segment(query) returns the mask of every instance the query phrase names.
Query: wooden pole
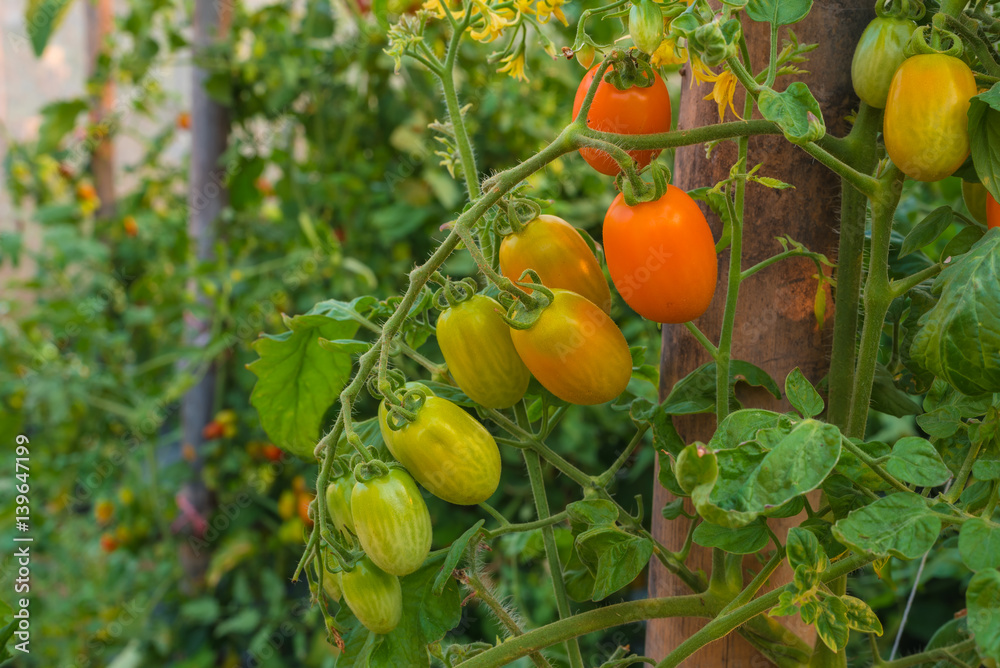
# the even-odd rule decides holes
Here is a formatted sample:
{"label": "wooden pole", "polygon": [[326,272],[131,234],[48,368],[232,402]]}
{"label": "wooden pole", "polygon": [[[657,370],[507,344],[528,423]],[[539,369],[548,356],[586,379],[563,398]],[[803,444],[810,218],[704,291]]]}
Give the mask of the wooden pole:
{"label": "wooden pole", "polygon": [[[198,263],[212,259],[217,236],[219,215],[227,203],[228,195],[225,186],[225,169],[220,160],[226,148],[230,125],[227,110],[208,96],[204,86],[209,73],[196,65],[193,69],[193,81],[191,110],[191,155],[188,229]],[[182,433],[184,453],[191,465],[190,478],[180,492],[179,507],[189,520],[183,524],[191,537],[182,547],[180,557],[186,573],[185,589],[190,592],[202,587],[210,553],[207,544],[201,538],[214,504],[202,480],[201,473],[203,463],[200,450],[204,440],[201,432],[211,420],[215,410],[216,371],[213,363],[209,365],[197,383],[183,397],[181,407]],[[194,12],[194,52],[200,53],[228,31],[232,7],[229,0],[196,0]],[[185,315],[188,342],[192,345],[203,348],[209,343],[211,320],[187,311]],[[210,302],[193,281],[188,288],[200,305],[207,306]]]}
{"label": "wooden pole", "polygon": [[[92,143],[90,169],[94,182],[94,187],[101,204],[96,212],[99,218],[108,218],[113,216],[115,211],[115,195],[114,150],[111,133],[114,120],[112,116],[115,99],[115,84],[109,77],[91,101],[90,118],[92,130],[88,140]],[[105,39],[111,32],[113,25],[112,0],[90,0],[86,4],[88,79],[96,75],[99,59],[104,50]]]}
{"label": "wooden pole", "polygon": [[[833,307],[829,301],[826,324],[818,329],[813,307],[816,288],[815,266],[810,260],[795,257],[763,270],[742,284],[734,334],[733,357],[761,366],[783,387],[785,375],[797,365],[814,384],[825,375],[829,362]],[[777,192],[751,183],[747,189],[743,247],[744,269],[782,250],[774,238],[785,234],[832,259],[836,256],[840,182],[831,172],[781,137],[759,137],[750,139],[748,168],[763,162],[760,173],[793,184],[796,188]],[[851,86],[851,62],[856,41],[874,13],[870,0],[826,0],[815,3],[807,19],[791,27],[802,42],[820,44],[802,67],[811,73],[803,76],[823,110],[828,131],[840,137],[850,129],[845,118],[859,105]],[[736,145],[729,141],[716,148],[708,161],[702,145],[678,149],[674,177],[676,186],[688,190],[726,179],[736,158]],[[664,325],[661,364],[661,401],[676,381],[710,359],[682,325]],[[769,665],[739,634],[734,633],[698,651],[682,666],[711,668]],[[661,619],[648,622],[646,654],[659,660],[706,623],[698,619]],[[681,130],[719,122],[715,102],[703,100],[708,85],[688,89],[690,73],[685,72],[679,120]],[[653,535],[670,549],[679,550],[689,527],[687,519],[664,520],[658,510],[673,497],[658,484],[654,488]],[[724,307],[728,254],[720,255],[720,280],[711,308],[696,324],[714,341],[718,341]],[[766,67],[769,48],[769,25],[746,21],[746,34],[755,73]],[[715,430],[714,414],[674,419],[684,442],[707,441]],[[654,560],[650,575],[650,594],[657,597],[688,593],[687,588]],[[746,391],[739,396],[744,405],[783,410],[790,408],[764,392]],[[695,546],[688,563],[694,569],[711,570],[711,550]],[[770,522],[781,534],[802,519]],[[703,206],[718,239],[722,223]],[[778,571],[771,584],[789,581],[791,573]],[[785,76],[774,87],[780,91],[794,79]],[[812,643],[811,630],[799,628],[800,635]]]}

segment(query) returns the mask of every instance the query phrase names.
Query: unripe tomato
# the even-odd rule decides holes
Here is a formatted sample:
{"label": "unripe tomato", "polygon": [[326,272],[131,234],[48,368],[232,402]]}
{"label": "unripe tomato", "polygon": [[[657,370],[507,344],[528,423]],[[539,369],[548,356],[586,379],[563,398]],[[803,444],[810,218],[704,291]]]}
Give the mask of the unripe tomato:
{"label": "unripe tomato", "polygon": [[971,99],[977,92],[974,76],[968,65],[956,57],[940,54],[920,54],[907,59],[897,70],[891,84],[886,104],[883,131],[887,152],[892,160],[907,176],[922,181],[936,181],[951,175],[969,156],[968,111]]}
{"label": "unripe tomato", "polygon": [[988,228],[1000,227],[1000,204],[991,194],[987,193],[986,208],[986,219]]}
{"label": "unripe tomato", "polygon": [[326,506],[331,519],[338,532],[348,531],[355,534],[355,527],[351,507],[351,497],[355,481],[352,472],[334,479],[328,484],[325,494]]}
{"label": "unripe tomato", "polygon": [[358,562],[353,570],[341,574],[340,585],[344,599],[351,611],[363,625],[373,633],[386,634],[394,630],[400,621],[402,613],[402,592],[398,578],[381,570],[369,558],[365,557]]}
{"label": "unripe tomato", "polygon": [[663,323],[680,323],[692,320],[703,314],[711,302],[715,291],[718,273],[715,244],[710,227],[696,202],[682,190],[669,184],[667,192],[657,201],[639,203],[631,207],[626,204],[621,193],[616,197],[605,216],[603,235],[606,257],[612,280],[625,301],[638,313],[647,319]]}
{"label": "unripe tomato", "polygon": [[393,467],[387,474],[365,481],[358,481],[354,486],[351,499],[352,514],[359,542],[367,555],[380,568],[393,575],[404,576],[416,571],[423,563],[430,549],[432,536],[431,520],[427,507],[413,478],[406,471]]}
{"label": "unripe tomato", "polygon": [[[621,91],[603,80],[598,86],[586,120],[587,126],[595,130],[619,134],[649,134],[669,131],[671,126],[671,108],[668,90],[659,75],[654,73],[654,83],[647,88],[634,87]],[[621,170],[610,155],[597,149],[581,148],[579,153],[594,169],[603,174],[613,176]],[[573,119],[578,114],[599,65],[591,69],[580,83],[574,100]],[[628,151],[640,168],[648,166],[660,151],[656,150]]]}
{"label": "unripe tomato", "polygon": [[423,486],[434,495],[450,503],[461,505],[474,505],[487,500],[498,488],[501,470],[501,458],[497,444],[485,427],[457,405],[443,398],[429,396],[418,410],[416,420],[393,432],[386,422],[388,413],[384,400],[380,406],[379,415],[382,435],[390,451]]}
{"label": "unripe tomato", "polygon": [[987,200],[988,192],[984,186],[980,183],[969,182],[962,180],[962,191],[963,199],[972,217],[980,223],[987,224]]}
{"label": "unripe tomato", "polygon": [[295,493],[291,490],[286,489],[280,495],[277,506],[278,514],[282,519],[287,520],[293,517],[297,511],[297,498]]}
{"label": "unripe tomato", "polygon": [[699,444],[690,444],[680,452],[674,464],[674,473],[679,485],[686,493],[691,494],[698,485],[712,483],[718,476],[718,463],[716,454],[703,448],[699,450]]}
{"label": "unripe tomato", "polygon": [[126,216],[123,220],[123,227],[126,235],[133,238],[137,236],[139,231],[138,225],[136,219],[132,216]]}
{"label": "unripe tomato", "polygon": [[309,516],[310,505],[315,497],[311,493],[305,492],[297,494],[297,511],[300,518],[306,525],[311,527],[313,525],[313,521]]}
{"label": "unripe tomato", "polygon": [[580,49],[575,52],[575,56],[577,60],[585,69],[589,69],[593,63],[596,55],[596,51],[594,46],[586,42]]}
{"label": "unripe tomato", "polygon": [[464,393],[481,406],[499,409],[511,407],[523,397],[530,380],[530,374],[517,354],[510,337],[510,329],[501,316],[503,309],[494,299],[481,295],[474,296],[444,311],[436,323],[436,335],[449,370]]}
{"label": "unripe tomato", "polygon": [[564,401],[580,405],[594,405],[612,400],[624,391],[631,376],[632,360],[627,342],[619,329],[607,314],[588,300],[575,293],[564,290],[553,290],[554,298],[531,327],[524,330],[512,329],[512,338],[517,351],[532,373],[545,388]]}
{"label": "unripe tomato", "polygon": [[340,579],[340,573],[332,573],[328,571],[324,573],[323,582],[323,590],[330,599],[336,602],[340,602],[342,595],[342,591]]}
{"label": "unripe tomato", "polygon": [[572,291],[586,298],[609,314],[611,306],[611,295],[607,282],[596,258],[579,231],[563,219],[550,215],[541,215],[526,224],[522,231],[510,234],[503,239],[499,253],[499,262],[502,274],[513,281],[519,280],[525,270],[530,268],[536,271],[543,285],[550,288]]}
{"label": "unripe tomato", "polygon": [[108,524],[114,516],[114,507],[113,503],[107,500],[100,500],[94,507],[94,514],[97,521],[100,525]]}
{"label": "unripe tomato", "polygon": [[630,35],[635,46],[644,53],[652,55],[659,46],[663,38],[664,28],[662,10],[654,0],[636,0],[630,9],[628,23]]}
{"label": "unripe tomato", "polygon": [[853,57],[851,73],[854,90],[860,99],[871,106],[882,109],[885,105],[893,75],[906,58],[904,51],[916,26],[915,22],[909,19],[893,17],[877,17],[866,27],[858,43]]}

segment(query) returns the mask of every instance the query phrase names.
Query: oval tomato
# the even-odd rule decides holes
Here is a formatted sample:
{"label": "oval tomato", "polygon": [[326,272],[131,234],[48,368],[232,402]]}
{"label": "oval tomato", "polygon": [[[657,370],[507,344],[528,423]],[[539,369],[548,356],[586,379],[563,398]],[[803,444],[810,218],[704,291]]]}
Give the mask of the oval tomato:
{"label": "oval tomato", "polygon": [[426,505],[414,480],[407,472],[393,467],[387,474],[365,481],[357,481],[352,491],[351,502],[352,514],[358,539],[363,549],[373,563],[392,575],[405,576],[417,570],[422,564],[430,550],[432,535],[431,519]]}
{"label": "oval tomato", "polygon": [[530,380],[530,374],[514,348],[510,335],[510,329],[501,316],[503,309],[497,301],[482,295],[474,296],[444,311],[437,321],[436,335],[449,370],[464,393],[481,406],[499,409],[511,407],[523,397]]}
{"label": "oval tomato", "polygon": [[341,532],[348,531],[355,534],[355,527],[351,507],[351,498],[355,480],[351,472],[330,481],[325,492],[325,497],[328,513],[337,531]]}
{"label": "oval tomato", "polygon": [[323,582],[323,589],[327,596],[332,600],[337,602],[341,601],[342,593],[340,578],[340,573],[332,573],[328,570],[324,573]]}
{"label": "oval tomato", "polygon": [[890,17],[877,17],[866,27],[859,40],[853,57],[851,73],[854,90],[861,100],[873,107],[884,109],[893,76],[899,66],[906,58],[904,51],[916,26],[915,22],[909,19]]}
{"label": "oval tomato", "polygon": [[341,573],[340,586],[345,601],[352,612],[362,624],[373,633],[386,634],[398,627],[402,614],[402,592],[398,578],[383,571],[367,557],[363,557],[355,566],[354,570]]}
{"label": "oval tomato", "polygon": [[532,373],[545,388],[564,401],[580,405],[600,404],[612,400],[624,391],[631,376],[632,361],[627,341],[611,318],[591,302],[578,294],[564,290],[553,290],[554,296],[552,303],[543,310],[538,319],[530,328],[523,330],[512,329],[512,339],[519,354]]}
{"label": "oval tomato", "polygon": [[994,197],[987,192],[986,209],[986,220],[988,228],[1000,227],[1000,205]]}
{"label": "oval tomato", "polygon": [[681,323],[695,319],[704,313],[713,298],[718,276],[717,257],[711,229],[696,202],[682,190],[669,184],[667,191],[659,200],[628,206],[620,193],[609,208],[604,221],[603,238],[608,268],[615,286],[630,307],[647,319],[663,323]]}
{"label": "oval tomato", "polygon": [[416,420],[395,431],[391,430],[386,422],[387,412],[385,401],[380,405],[379,414],[382,435],[391,453],[428,491],[447,502],[462,505],[474,505],[487,500],[496,490],[500,481],[501,459],[497,444],[486,428],[453,402],[431,395],[418,410]]}
{"label": "oval tomato", "polygon": [[920,54],[907,59],[897,70],[893,78],[886,103],[883,132],[887,151],[891,159],[907,176],[922,181],[936,181],[951,175],[969,156],[968,111],[971,99],[977,92],[974,76],[968,65],[956,57],[940,54]]}
{"label": "oval tomato", "polygon": [[550,288],[567,290],[577,293],[597,305],[606,313],[610,313],[611,303],[610,290],[596,257],[578,230],[561,218],[550,215],[541,215],[525,225],[522,231],[510,234],[503,239],[499,253],[499,262],[502,274],[513,281],[519,280],[525,270],[530,268],[537,272],[543,285]]}
{"label": "oval tomato", "polygon": [[[599,84],[586,120],[587,126],[597,131],[621,134],[650,134],[670,131],[671,125],[671,108],[668,90],[659,75],[654,73],[654,83],[647,88],[633,87],[623,91],[619,90],[613,85],[603,81]],[[619,173],[620,167],[610,155],[597,149],[581,147],[580,154],[594,169],[603,174],[613,176]],[[573,116],[574,120],[581,108],[594,76],[599,66],[595,66],[585,76],[579,85],[574,101]],[[628,151],[639,168],[647,167],[660,152],[656,150]]]}

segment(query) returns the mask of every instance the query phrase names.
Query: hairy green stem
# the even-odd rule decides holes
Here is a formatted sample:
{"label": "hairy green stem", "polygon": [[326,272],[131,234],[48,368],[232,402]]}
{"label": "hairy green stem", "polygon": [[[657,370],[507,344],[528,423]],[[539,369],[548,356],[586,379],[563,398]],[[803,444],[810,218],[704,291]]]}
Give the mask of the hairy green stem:
{"label": "hairy green stem", "polygon": [[929,650],[891,661],[880,660],[873,665],[877,668],[907,668],[940,661],[945,661],[955,665],[953,661],[955,655],[975,648],[975,639],[968,639],[952,645]]}
{"label": "hairy green stem", "polygon": [[484,531],[484,536],[488,539],[492,539],[506,534],[524,532],[556,525],[567,520],[568,516],[567,511],[562,511],[547,518],[529,522],[513,524],[509,523],[496,529]]}
{"label": "hairy green stem", "polygon": [[601,487],[605,487],[628,460],[631,455],[642,440],[649,427],[649,423],[642,423],[628,445],[611,466],[596,479],[596,484]]}
{"label": "hairy green stem", "polygon": [[893,487],[899,491],[908,492],[912,491],[903,483],[889,473],[873,458],[860,448],[853,443],[846,437],[841,437],[841,443],[843,448],[851,452],[875,473]]}
{"label": "hairy green stem", "polygon": [[[475,593],[476,597],[488,607],[507,631],[510,637],[522,636],[524,632],[516,621],[493,595],[481,580],[474,573],[467,573],[466,578],[470,589]],[[538,652],[533,652],[528,655],[534,664],[540,668],[551,667],[550,662]]]}
{"label": "hairy green stem", "polygon": [[714,359],[718,353],[718,349],[697,326],[693,321],[685,322],[685,326],[688,330],[702,345]]}

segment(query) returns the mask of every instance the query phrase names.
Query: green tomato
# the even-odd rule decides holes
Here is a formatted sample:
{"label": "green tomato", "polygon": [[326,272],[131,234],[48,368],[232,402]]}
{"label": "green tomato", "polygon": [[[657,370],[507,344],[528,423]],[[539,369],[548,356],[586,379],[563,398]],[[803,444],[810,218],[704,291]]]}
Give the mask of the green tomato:
{"label": "green tomato", "polygon": [[497,301],[482,295],[474,296],[444,311],[436,324],[436,335],[449,370],[464,393],[483,407],[501,409],[511,407],[523,398],[530,380],[530,373],[518,355],[511,339],[510,329],[501,316],[504,310]]}
{"label": "green tomato", "polygon": [[336,602],[340,601],[342,594],[342,590],[340,578],[340,573],[333,573],[329,571],[325,571],[323,578],[323,588],[327,596],[332,600]]}
{"label": "green tomato", "polygon": [[352,472],[332,480],[328,485],[325,494],[326,505],[331,519],[336,529],[342,533],[346,531],[356,533],[351,507],[351,497],[355,480]]}
{"label": "green tomato", "polygon": [[712,483],[718,476],[718,465],[717,456],[711,451],[699,452],[697,442],[687,446],[680,452],[674,465],[674,472],[679,485],[687,494],[691,494],[698,485]]}
{"label": "green tomato", "polygon": [[636,0],[632,6],[629,13],[628,25],[633,43],[641,51],[647,54],[653,54],[663,40],[664,26],[662,11],[658,4],[652,0]]}
{"label": "green tomato", "polygon": [[369,559],[365,557],[358,562],[353,571],[341,573],[340,584],[344,599],[351,611],[366,628],[377,634],[386,634],[398,627],[402,614],[402,592],[398,578],[381,570]]}
{"label": "green tomato", "polygon": [[865,29],[857,45],[852,63],[852,81],[855,92],[861,100],[876,108],[885,108],[890,85],[897,68],[906,58],[904,51],[916,26],[915,22],[908,19],[888,17],[877,17]]}
{"label": "green tomato", "polygon": [[497,444],[485,427],[457,405],[443,398],[429,396],[418,410],[416,420],[393,432],[387,422],[388,412],[384,401],[379,407],[379,416],[382,435],[391,453],[428,491],[447,502],[459,505],[474,505],[487,500],[498,487],[501,470],[501,458]]}
{"label": "green tomato", "polygon": [[423,563],[430,549],[432,537],[431,519],[427,507],[413,478],[404,469],[392,468],[387,474],[365,481],[358,481],[353,488],[351,499],[352,514],[358,539],[365,552],[375,565],[393,575],[404,576],[416,571]]}

